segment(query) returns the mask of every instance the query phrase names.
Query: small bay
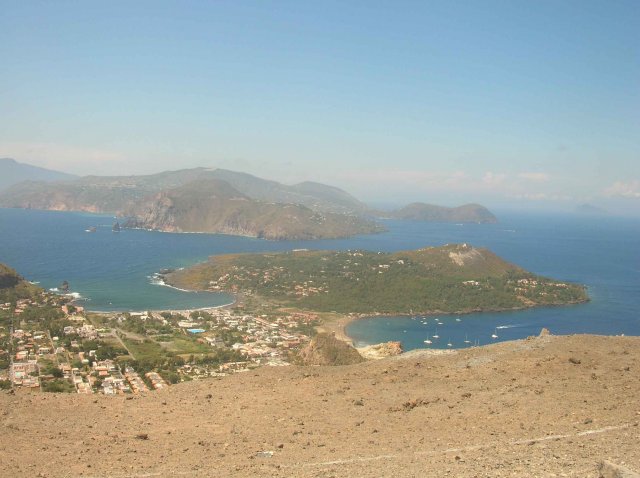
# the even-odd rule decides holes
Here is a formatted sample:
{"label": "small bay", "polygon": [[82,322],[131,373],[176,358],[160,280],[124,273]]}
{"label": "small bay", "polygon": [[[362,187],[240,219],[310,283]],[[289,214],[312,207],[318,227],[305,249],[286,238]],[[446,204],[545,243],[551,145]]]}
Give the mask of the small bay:
{"label": "small bay", "polygon": [[[158,285],[152,275],[164,268],[185,267],[206,259],[210,255],[229,253],[284,251],[295,249],[364,249],[376,251],[393,251],[465,242],[477,247],[486,247],[507,260],[535,273],[561,280],[586,284],[592,301],[583,305],[496,313],[482,313],[459,316],[372,318],[355,321],[346,330],[358,346],[392,340],[401,340],[406,350],[425,347],[424,340],[432,340],[430,347],[447,348],[448,341],[455,348],[473,344],[520,338],[537,334],[543,326],[558,334],[583,333],[640,335],[640,220],[611,217],[596,218],[565,214],[534,214],[498,213],[500,223],[463,225],[401,221],[384,221],[389,232],[345,239],[314,241],[269,241],[243,237],[212,234],[177,234],[135,230],[111,231],[114,217],[79,213],[9,209],[0,209],[0,261],[18,270],[20,274],[46,288],[56,288],[66,279],[73,291],[82,297],[87,308],[93,310],[189,309],[222,305],[233,301],[229,294],[186,292]],[[84,232],[94,225],[97,232]]]}

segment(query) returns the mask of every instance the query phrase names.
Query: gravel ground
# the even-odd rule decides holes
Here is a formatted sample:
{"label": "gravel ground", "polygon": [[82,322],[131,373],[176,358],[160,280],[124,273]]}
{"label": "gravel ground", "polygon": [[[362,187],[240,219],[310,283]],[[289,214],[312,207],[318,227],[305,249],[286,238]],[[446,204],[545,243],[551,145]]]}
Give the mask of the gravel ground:
{"label": "gravel ground", "polygon": [[444,477],[549,477],[553,476],[598,477],[597,464],[606,459],[640,472],[640,338],[577,335],[564,337],[548,336],[469,349],[445,356],[414,352],[403,356],[341,367],[290,367],[266,368],[222,378],[188,383],[133,398],[32,393],[0,393],[0,477],[53,477],[258,476],[297,477]]}

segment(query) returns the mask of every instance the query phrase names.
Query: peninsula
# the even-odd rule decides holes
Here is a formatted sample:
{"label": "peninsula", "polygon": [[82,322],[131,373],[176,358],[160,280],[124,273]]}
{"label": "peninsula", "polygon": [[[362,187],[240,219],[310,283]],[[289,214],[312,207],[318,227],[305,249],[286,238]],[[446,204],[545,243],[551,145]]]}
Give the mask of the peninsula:
{"label": "peninsula", "polygon": [[460,244],[391,253],[360,251],[298,251],[270,254],[249,254],[214,256],[204,263],[165,275],[166,283],[182,288],[201,290],[228,291],[256,297],[284,306],[319,312],[370,314],[402,314],[461,313],[508,310],[541,306],[573,304],[588,301],[585,287],[537,276],[503,260],[488,250]]}

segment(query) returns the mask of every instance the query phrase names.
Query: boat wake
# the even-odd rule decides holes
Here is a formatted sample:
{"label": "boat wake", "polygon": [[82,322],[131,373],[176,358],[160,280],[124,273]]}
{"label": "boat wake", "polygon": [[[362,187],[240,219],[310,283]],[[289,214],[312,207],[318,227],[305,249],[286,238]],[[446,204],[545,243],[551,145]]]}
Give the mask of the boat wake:
{"label": "boat wake", "polygon": [[505,325],[497,326],[496,329],[508,329],[513,328],[524,327],[527,325],[525,324],[508,324],[510,325]]}

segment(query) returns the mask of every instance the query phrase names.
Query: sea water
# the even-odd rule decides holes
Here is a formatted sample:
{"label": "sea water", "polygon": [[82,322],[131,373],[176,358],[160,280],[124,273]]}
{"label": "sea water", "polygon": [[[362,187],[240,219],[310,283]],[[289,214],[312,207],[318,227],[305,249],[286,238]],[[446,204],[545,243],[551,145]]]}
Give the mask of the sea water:
{"label": "sea water", "polygon": [[[358,345],[399,339],[407,350],[425,347],[447,348],[449,342],[453,348],[519,338],[538,333],[543,326],[555,333],[587,333],[640,335],[640,220],[611,217],[596,218],[565,214],[531,214],[501,213],[498,224],[450,224],[403,221],[383,221],[389,232],[343,239],[314,241],[272,241],[217,234],[180,234],[133,230],[112,231],[113,217],[80,213],[9,209],[0,209],[0,261],[18,270],[20,274],[48,289],[57,288],[65,280],[69,282],[71,291],[80,296],[88,309],[107,311],[127,310],[190,309],[223,305],[233,300],[229,294],[182,291],[161,285],[154,274],[162,269],[185,267],[204,260],[211,255],[228,253],[285,251],[300,248],[333,250],[360,249],[388,252],[463,242],[479,247],[487,247],[505,259],[537,274],[587,285],[591,301],[581,305],[498,313],[420,317],[383,317],[359,320],[350,324],[346,330]],[[85,232],[90,226],[96,226],[96,232]]]}

